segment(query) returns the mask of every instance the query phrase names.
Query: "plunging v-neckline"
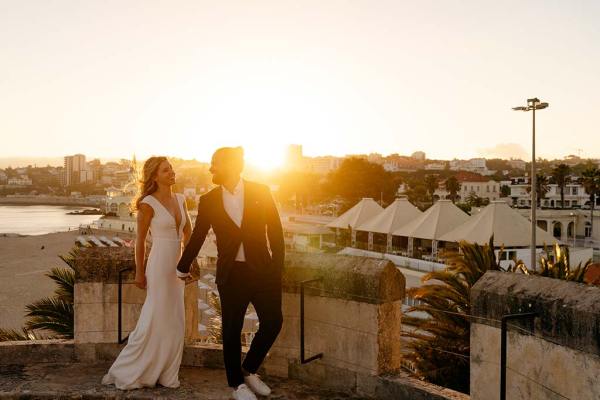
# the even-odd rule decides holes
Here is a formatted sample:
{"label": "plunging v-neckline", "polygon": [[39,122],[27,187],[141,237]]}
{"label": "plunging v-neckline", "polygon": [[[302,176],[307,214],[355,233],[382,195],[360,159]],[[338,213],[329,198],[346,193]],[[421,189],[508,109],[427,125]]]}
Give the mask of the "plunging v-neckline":
{"label": "plunging v-neckline", "polygon": [[177,224],[177,221],[176,216],[172,215],[169,211],[155,196],[151,195],[161,206],[174,221],[175,222],[177,234],[179,235],[179,231],[181,226],[181,223],[183,219],[183,215],[181,211],[181,205],[179,204],[179,200],[177,194],[175,194],[176,201],[177,203],[177,207],[179,210],[181,215],[181,219],[179,224]]}

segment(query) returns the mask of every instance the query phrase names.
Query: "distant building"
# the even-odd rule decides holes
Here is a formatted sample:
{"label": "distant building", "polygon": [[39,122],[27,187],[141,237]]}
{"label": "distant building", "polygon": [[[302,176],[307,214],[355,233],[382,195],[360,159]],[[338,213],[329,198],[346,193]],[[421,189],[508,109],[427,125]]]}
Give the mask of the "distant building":
{"label": "distant building", "polygon": [[467,171],[477,173],[483,175],[492,175],[495,171],[488,170],[486,164],[486,160],[483,158],[475,158],[468,160],[461,160],[455,159],[450,161],[449,164],[450,170],[457,171]]}
{"label": "distant building", "polygon": [[329,156],[322,156],[320,157],[306,158],[306,169],[311,172],[319,174],[326,174],[333,171],[337,170],[340,166],[344,158]]}
{"label": "distant building", "polygon": [[[528,177],[520,177],[512,179],[510,187],[510,196],[515,206],[520,207],[531,207],[531,195],[529,191],[530,183]],[[565,186],[564,191],[564,208],[579,208],[589,206],[590,198],[581,184],[577,183],[570,183]],[[560,187],[556,184],[547,184],[548,192],[540,200],[541,207],[554,208],[563,208],[561,204]]]}
{"label": "distant building", "polygon": [[32,180],[28,177],[25,175],[20,175],[17,177],[9,178],[8,180],[8,184],[9,186],[18,187],[31,186],[32,184]]}
{"label": "distant building", "polygon": [[[500,184],[501,183],[476,174],[461,172],[455,176],[461,186],[456,198],[456,201],[464,202],[469,196],[474,196],[491,201],[497,200],[501,197]],[[443,181],[439,188],[435,192],[436,196],[441,199],[450,199],[450,193],[444,188]]]}
{"label": "distant building", "polygon": [[514,169],[526,170],[526,162],[522,160],[518,159],[510,159],[512,160],[508,160],[508,164]]}
{"label": "distant building", "polygon": [[444,163],[439,163],[436,162],[432,163],[426,164],[424,169],[427,170],[433,170],[437,171],[444,170],[446,166]]}
{"label": "distant building", "polygon": [[378,153],[370,153],[367,157],[367,161],[381,165],[383,165],[385,162],[385,157]]}
{"label": "distant building", "polygon": [[500,183],[492,180],[486,180],[484,181],[467,181],[461,182],[461,188],[460,195],[463,200],[467,198],[471,195],[474,195],[480,198],[486,199],[490,201],[498,200],[501,194],[500,189]]}
{"label": "distant building", "polygon": [[5,184],[7,183],[8,177],[6,173],[4,171],[0,170],[0,184]]}
{"label": "distant building", "polygon": [[411,158],[418,160],[423,161],[426,159],[426,153],[422,151],[417,151],[411,154]]}
{"label": "distant building", "polygon": [[63,186],[70,186],[76,184],[90,182],[93,180],[93,171],[87,166],[85,154],[76,154],[72,156],[64,156],[64,169],[61,181]]}
{"label": "distant building", "polygon": [[303,150],[302,145],[292,144],[287,147],[286,155],[285,160],[285,168],[289,170],[299,170],[305,168],[305,162],[303,154]]}

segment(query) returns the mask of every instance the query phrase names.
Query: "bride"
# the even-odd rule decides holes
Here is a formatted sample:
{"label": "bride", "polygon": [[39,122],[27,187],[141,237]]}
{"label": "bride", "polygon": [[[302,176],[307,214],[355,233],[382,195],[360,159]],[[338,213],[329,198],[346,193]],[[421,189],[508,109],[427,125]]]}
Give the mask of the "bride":
{"label": "bride", "polygon": [[[128,343],[122,350],[102,380],[102,384],[113,384],[119,389],[125,390],[159,385],[175,388],[180,384],[178,376],[183,351],[185,322],[184,315],[184,282],[176,276],[176,266],[181,255],[183,245],[187,243],[191,234],[191,223],[184,196],[179,193],[173,193],[171,188],[175,181],[175,173],[166,157],[151,157],[144,163],[143,174],[138,195],[133,203],[133,209],[137,211],[137,233],[135,249],[135,262],[136,266],[135,285],[148,291],[136,326],[129,336]],[[153,243],[145,266],[146,238],[149,229]]]}

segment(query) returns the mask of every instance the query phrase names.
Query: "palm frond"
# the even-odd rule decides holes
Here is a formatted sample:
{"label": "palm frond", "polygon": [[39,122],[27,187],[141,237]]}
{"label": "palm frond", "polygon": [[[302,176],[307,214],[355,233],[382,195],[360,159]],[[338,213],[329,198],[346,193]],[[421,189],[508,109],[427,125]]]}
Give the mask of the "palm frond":
{"label": "palm frond", "polygon": [[59,337],[66,338],[73,338],[74,326],[74,319],[73,304],[57,298],[44,298],[26,306],[27,311],[26,315],[27,319],[25,328],[29,330],[44,330],[52,332]]}
{"label": "palm frond", "polygon": [[15,341],[36,340],[43,339],[43,337],[30,330],[24,328],[20,331],[12,329],[4,329],[0,328],[0,341]]}
{"label": "palm frond", "polygon": [[74,271],[63,268],[53,268],[45,275],[54,281],[58,285],[54,292],[56,297],[66,302],[73,303],[74,299],[74,295],[75,275]]}

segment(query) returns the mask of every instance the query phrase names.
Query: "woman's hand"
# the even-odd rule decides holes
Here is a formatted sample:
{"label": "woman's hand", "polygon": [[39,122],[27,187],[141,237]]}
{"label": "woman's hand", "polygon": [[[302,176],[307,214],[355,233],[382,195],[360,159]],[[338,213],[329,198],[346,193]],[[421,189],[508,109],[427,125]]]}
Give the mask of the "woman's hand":
{"label": "woman's hand", "polygon": [[134,283],[138,288],[142,289],[146,289],[147,285],[146,278],[145,274],[136,274],[135,280]]}

